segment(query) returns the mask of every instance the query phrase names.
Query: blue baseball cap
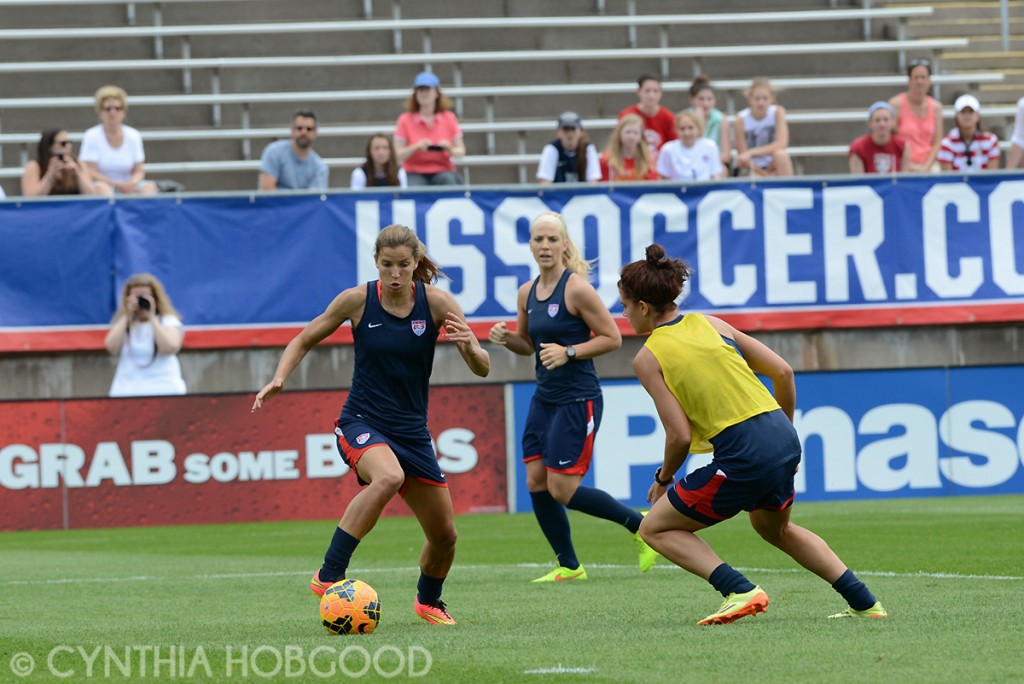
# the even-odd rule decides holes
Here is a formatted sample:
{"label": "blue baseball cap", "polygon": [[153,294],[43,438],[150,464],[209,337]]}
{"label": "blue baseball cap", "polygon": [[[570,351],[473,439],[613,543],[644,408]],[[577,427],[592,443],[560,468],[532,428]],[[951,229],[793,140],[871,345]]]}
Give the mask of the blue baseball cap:
{"label": "blue baseball cap", "polygon": [[427,71],[423,71],[417,75],[414,81],[414,88],[424,87],[437,88],[440,86],[440,82],[438,78],[434,73]]}

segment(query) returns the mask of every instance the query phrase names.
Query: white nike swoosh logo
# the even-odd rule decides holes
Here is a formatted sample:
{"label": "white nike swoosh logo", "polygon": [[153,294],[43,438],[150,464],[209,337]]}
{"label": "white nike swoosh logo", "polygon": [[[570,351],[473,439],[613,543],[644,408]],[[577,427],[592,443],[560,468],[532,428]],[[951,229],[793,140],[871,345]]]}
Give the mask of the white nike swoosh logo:
{"label": "white nike swoosh logo", "polygon": [[527,313],[530,314],[531,314],[533,310],[532,308],[527,310]]}
{"label": "white nike swoosh logo", "polygon": [[559,464],[560,465],[565,465],[571,463],[571,460],[561,461],[560,459]]}
{"label": "white nike swoosh logo", "polygon": [[377,324],[370,323],[369,325],[368,323],[368,328],[372,328],[379,327],[384,324],[380,323],[375,323]]}

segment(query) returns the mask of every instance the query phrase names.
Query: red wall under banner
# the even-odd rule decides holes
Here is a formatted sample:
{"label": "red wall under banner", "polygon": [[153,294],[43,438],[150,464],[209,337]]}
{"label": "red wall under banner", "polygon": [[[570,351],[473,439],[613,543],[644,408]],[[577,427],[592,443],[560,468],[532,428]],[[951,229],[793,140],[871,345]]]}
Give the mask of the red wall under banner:
{"label": "red wall under banner", "polygon": [[[346,395],[345,391],[284,392],[255,414],[250,413],[253,394],[162,398],[13,402],[0,402],[0,529],[5,530],[209,523],[241,521],[338,518],[358,489],[354,474],[347,472],[334,445],[333,422]],[[431,388],[429,424],[457,513],[507,511],[507,493],[503,388],[499,385]],[[408,514],[408,508],[396,499],[385,509],[385,515]]]}

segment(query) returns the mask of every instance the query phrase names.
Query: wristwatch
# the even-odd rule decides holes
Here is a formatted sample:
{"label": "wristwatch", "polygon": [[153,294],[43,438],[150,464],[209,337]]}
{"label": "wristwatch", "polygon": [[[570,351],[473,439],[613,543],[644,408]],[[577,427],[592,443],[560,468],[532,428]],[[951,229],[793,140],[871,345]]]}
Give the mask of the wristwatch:
{"label": "wristwatch", "polygon": [[569,361],[574,361],[576,358],[576,352],[575,348],[571,345],[565,347],[565,352],[567,357]]}
{"label": "wristwatch", "polygon": [[669,486],[674,480],[673,476],[666,480],[661,480],[660,477],[662,472],[662,468],[658,467],[655,472],[654,477],[654,482],[660,486]]}

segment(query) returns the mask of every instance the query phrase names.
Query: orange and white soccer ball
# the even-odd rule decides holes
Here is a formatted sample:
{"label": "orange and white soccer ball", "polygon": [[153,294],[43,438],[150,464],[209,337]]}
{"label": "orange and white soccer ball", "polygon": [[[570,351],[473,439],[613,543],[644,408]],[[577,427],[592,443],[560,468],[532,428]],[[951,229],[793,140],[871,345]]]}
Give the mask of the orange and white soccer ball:
{"label": "orange and white soccer ball", "polygon": [[333,635],[346,634],[367,634],[373,632],[381,618],[381,605],[376,591],[369,585],[359,580],[342,579],[327,589],[320,602],[320,614],[324,628]]}

